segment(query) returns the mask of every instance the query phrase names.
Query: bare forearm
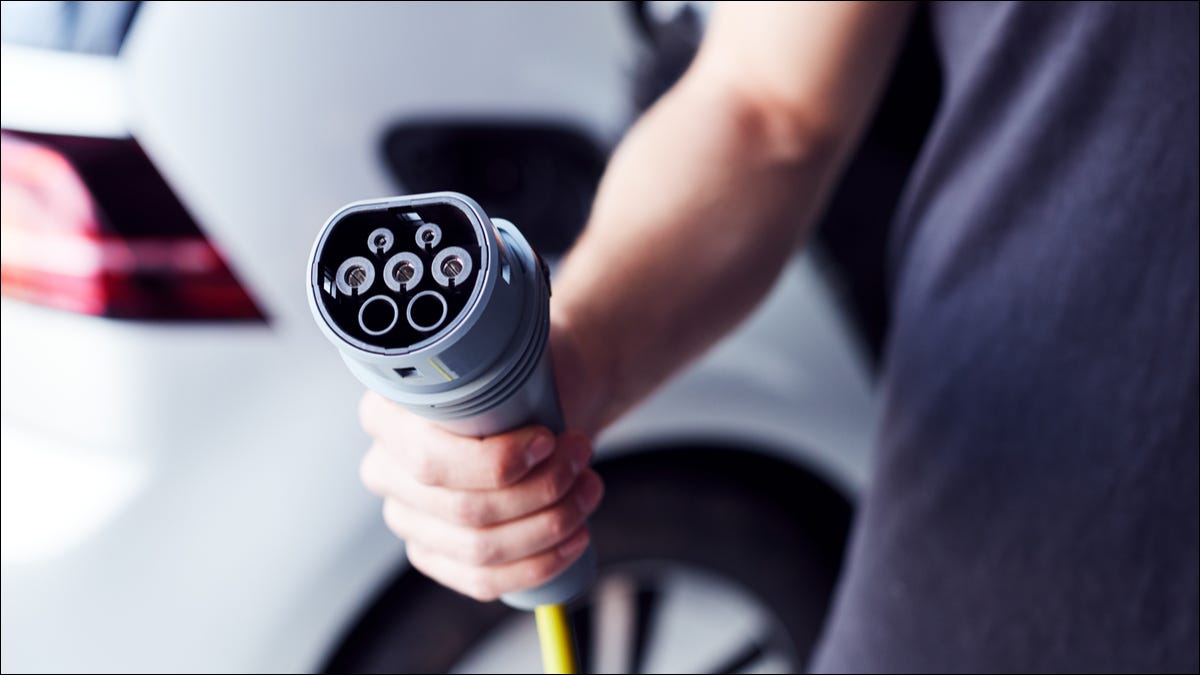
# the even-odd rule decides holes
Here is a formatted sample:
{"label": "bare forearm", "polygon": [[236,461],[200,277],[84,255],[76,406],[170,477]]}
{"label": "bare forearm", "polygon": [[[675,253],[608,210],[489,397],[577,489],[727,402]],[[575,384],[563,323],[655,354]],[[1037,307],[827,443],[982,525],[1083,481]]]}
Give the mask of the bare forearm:
{"label": "bare forearm", "polygon": [[757,112],[709,99],[720,94],[699,83],[685,83],[675,89],[640,121],[615,155],[597,198],[588,228],[564,264],[555,291],[555,315],[570,324],[584,354],[591,392],[581,397],[580,427],[594,431],[612,420],[744,317],[765,293],[820,208],[834,172],[836,149],[823,138],[813,137],[781,144]]}
{"label": "bare forearm", "polygon": [[908,19],[909,8],[903,4],[856,3],[776,4],[737,3],[720,9],[696,63],[680,83],[641,119],[618,149],[603,179],[587,229],[565,262],[556,284],[554,318],[574,343],[580,391],[567,391],[565,404],[571,425],[589,432],[600,430],[742,319],[755,306],[810,229],[870,113]]}

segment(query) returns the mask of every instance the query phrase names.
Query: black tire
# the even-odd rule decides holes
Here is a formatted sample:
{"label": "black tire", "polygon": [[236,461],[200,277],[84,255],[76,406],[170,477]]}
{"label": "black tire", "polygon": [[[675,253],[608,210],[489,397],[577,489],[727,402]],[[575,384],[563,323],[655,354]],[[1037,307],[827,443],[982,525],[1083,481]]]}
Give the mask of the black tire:
{"label": "black tire", "polygon": [[[715,449],[679,448],[624,456],[598,466],[606,484],[605,503],[591,521],[601,575],[647,562],[660,566],[675,563],[723,578],[746,590],[776,618],[780,627],[774,652],[788,654],[791,671],[802,670],[819,633],[837,577],[851,515],[849,502],[819,479],[791,465],[753,453]],[[327,672],[446,672],[472,645],[515,613],[501,603],[481,604],[440,587],[419,574],[402,572],[351,630],[324,666]],[[588,617],[586,597],[571,607],[578,630]],[[736,661],[713,665],[715,671],[734,671],[748,664]],[[588,664],[588,644],[580,644],[581,663]]]}

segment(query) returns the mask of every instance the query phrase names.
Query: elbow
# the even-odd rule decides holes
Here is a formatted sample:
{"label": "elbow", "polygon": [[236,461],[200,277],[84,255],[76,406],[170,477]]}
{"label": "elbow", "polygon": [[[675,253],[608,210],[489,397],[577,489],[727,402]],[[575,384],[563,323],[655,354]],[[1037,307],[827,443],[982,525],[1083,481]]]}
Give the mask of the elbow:
{"label": "elbow", "polygon": [[787,102],[752,96],[730,90],[725,97],[730,117],[739,136],[754,146],[767,162],[796,168],[818,171],[832,165],[843,144],[843,135],[837,126],[804,106],[792,105]]}
{"label": "elbow", "polygon": [[725,74],[721,78],[701,69],[692,69],[680,84],[680,89],[690,92],[693,103],[718,112],[730,134],[742,150],[761,157],[764,163],[810,169],[820,169],[830,166],[845,145],[848,133],[833,117],[812,102],[779,96],[760,90]]}

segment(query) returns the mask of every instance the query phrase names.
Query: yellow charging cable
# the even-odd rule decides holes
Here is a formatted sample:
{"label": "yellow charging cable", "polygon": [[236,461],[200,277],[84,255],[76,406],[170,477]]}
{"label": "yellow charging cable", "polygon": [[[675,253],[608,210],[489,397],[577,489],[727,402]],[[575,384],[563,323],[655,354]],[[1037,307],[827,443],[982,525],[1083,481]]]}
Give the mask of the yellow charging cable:
{"label": "yellow charging cable", "polygon": [[544,672],[548,674],[572,674],[579,673],[572,633],[565,609],[562,605],[542,605],[534,609],[542,655]]}

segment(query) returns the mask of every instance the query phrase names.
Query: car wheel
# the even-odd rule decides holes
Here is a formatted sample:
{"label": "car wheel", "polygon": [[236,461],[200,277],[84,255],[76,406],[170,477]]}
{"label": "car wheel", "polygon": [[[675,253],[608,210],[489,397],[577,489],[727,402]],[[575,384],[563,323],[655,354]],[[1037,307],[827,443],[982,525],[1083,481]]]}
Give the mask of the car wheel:
{"label": "car wheel", "polygon": [[[598,465],[606,483],[606,501],[591,522],[599,560],[599,577],[593,591],[570,607],[584,672],[797,672],[804,667],[822,624],[840,566],[851,510],[847,500],[811,474],[791,465],[750,452],[693,448],[626,455]],[[327,672],[539,672],[539,654],[532,616],[497,603],[481,604],[447,590],[410,571],[401,575],[362,617],[326,664]]]}

